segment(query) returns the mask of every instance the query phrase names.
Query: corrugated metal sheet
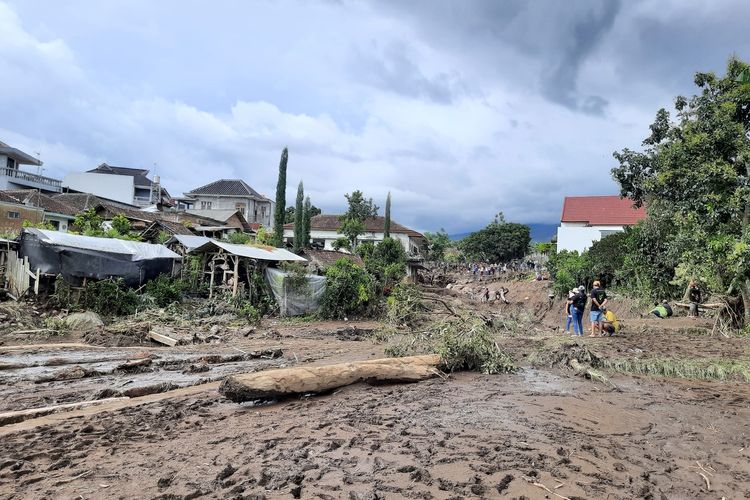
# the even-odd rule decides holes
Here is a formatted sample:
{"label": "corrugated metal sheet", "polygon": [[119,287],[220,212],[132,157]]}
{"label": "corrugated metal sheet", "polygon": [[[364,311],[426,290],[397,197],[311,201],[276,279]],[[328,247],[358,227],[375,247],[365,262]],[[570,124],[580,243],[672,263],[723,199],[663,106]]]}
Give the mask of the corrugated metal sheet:
{"label": "corrugated metal sheet", "polygon": [[276,248],[267,249],[267,248],[245,245],[240,245],[227,243],[214,240],[210,240],[200,247],[193,248],[190,252],[205,252],[220,248],[231,254],[256,260],[273,261],[277,262],[282,261],[293,261],[306,262],[306,259],[284,249]]}

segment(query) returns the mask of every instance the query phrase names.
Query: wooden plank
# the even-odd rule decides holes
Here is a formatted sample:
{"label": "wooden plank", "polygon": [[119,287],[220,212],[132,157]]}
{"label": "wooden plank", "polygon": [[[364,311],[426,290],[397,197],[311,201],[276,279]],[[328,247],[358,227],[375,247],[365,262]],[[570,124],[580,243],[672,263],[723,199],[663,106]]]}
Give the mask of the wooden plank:
{"label": "wooden plank", "polygon": [[152,331],[149,334],[149,338],[157,342],[171,347],[177,344],[178,340]]}
{"label": "wooden plank", "polygon": [[45,407],[0,413],[0,426],[21,422],[26,420],[60,412],[69,411],[123,400],[130,399],[126,397],[117,397],[113,398],[107,398],[98,400],[64,404]]}

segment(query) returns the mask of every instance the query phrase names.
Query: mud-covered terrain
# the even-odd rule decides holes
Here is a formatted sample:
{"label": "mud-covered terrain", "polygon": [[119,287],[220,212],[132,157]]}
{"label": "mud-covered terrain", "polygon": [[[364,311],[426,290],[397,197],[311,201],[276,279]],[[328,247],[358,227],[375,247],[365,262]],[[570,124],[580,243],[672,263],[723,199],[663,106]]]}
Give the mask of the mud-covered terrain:
{"label": "mud-covered terrain", "polygon": [[[750,340],[713,333],[711,320],[679,318],[665,321],[641,316],[632,304],[620,303],[625,329],[619,337],[570,339],[557,328],[562,303],[548,303],[544,283],[518,283],[512,304],[479,304],[456,292],[441,294],[451,307],[516,326],[497,329],[497,345],[515,359],[518,372],[494,376],[463,372],[410,385],[353,385],[327,394],[260,404],[229,402],[217,392],[221,380],[234,373],[383,357],[385,344],[377,322],[266,321],[254,329],[214,328],[220,342],[168,347],[140,340],[132,346],[108,347],[86,345],[83,338],[4,337],[0,352],[0,436],[0,498],[500,498],[750,498]],[[591,379],[570,366],[571,356],[586,357],[605,379]],[[16,416],[23,411],[86,401],[86,406],[53,413]]]}

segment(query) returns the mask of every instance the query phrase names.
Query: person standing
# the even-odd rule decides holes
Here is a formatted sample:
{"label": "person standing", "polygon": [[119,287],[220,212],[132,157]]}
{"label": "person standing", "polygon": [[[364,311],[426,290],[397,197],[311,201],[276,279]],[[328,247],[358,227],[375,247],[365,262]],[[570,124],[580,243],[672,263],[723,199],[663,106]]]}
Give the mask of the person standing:
{"label": "person standing", "polygon": [[695,281],[691,281],[689,287],[688,296],[690,304],[689,305],[689,310],[690,316],[695,317],[699,317],[699,305],[702,301],[702,293],[700,289]]}
{"label": "person standing", "polygon": [[583,336],[584,332],[582,319],[584,314],[587,300],[587,296],[585,292],[585,288],[582,284],[577,290],[577,292],[572,299],[572,306],[571,310],[575,334],[578,336]]}
{"label": "person standing", "polygon": [[577,328],[573,321],[573,316],[572,309],[574,309],[573,303],[573,299],[577,293],[577,290],[570,290],[568,296],[566,303],[565,309],[566,317],[565,332],[570,333],[571,324],[573,324],[574,332],[576,332]]}
{"label": "person standing", "polygon": [[597,328],[600,336],[602,333],[601,323],[602,319],[602,308],[605,307],[608,301],[606,291],[601,286],[600,281],[594,281],[592,290],[591,291],[591,306],[590,310],[591,332],[590,336],[593,337],[597,336],[595,332]]}

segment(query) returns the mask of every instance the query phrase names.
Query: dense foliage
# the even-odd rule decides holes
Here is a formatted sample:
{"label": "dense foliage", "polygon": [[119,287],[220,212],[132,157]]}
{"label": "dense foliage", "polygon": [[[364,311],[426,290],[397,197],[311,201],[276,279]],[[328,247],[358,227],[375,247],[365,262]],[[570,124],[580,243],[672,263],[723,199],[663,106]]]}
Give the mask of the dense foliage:
{"label": "dense foliage", "polygon": [[326,271],[326,288],[321,300],[320,315],[325,318],[341,319],[351,316],[364,315],[370,302],[374,297],[374,284],[371,276],[362,268],[345,258],[341,258]]}
{"label": "dense foliage", "polygon": [[345,195],[348,203],[348,208],[345,214],[340,217],[342,223],[338,232],[343,235],[349,240],[350,248],[355,248],[357,245],[357,238],[366,231],[364,223],[368,217],[377,216],[379,207],[373,203],[372,198],[366,199],[361,191],[357,190],[352,193]]}
{"label": "dense foliage", "polygon": [[730,58],[725,76],[719,77],[712,73],[697,73],[694,81],[702,92],[689,98],[678,96],[675,100],[675,121],[664,108],[658,111],[649,136],[642,143],[642,152],[625,149],[614,154],[620,165],[613,170],[613,176],[620,183],[622,195],[648,206],[648,218],[630,239],[624,265],[632,280],[645,289],[671,291],[669,287],[684,287],[692,279],[700,280],[709,291],[725,296],[743,309],[746,322],[750,320],[750,134],[750,65],[735,58]]}
{"label": "dense foliage", "polygon": [[487,262],[505,262],[523,257],[528,250],[531,239],[529,226],[521,224],[505,222],[503,215],[499,213],[495,220],[482,230],[472,233],[460,242],[460,248],[468,259],[479,260]]}
{"label": "dense foliage", "polygon": [[442,228],[435,233],[426,232],[424,235],[426,242],[425,254],[427,259],[433,261],[443,261],[446,257],[446,251],[451,246],[452,242],[449,236],[445,230]]}
{"label": "dense foliage", "polygon": [[308,244],[304,240],[305,235],[304,234],[305,229],[304,226],[304,189],[303,182],[300,180],[297,191],[295,207],[293,249],[297,254]]}
{"label": "dense foliage", "polygon": [[277,184],[275,203],[273,242],[274,246],[279,247],[283,246],[283,228],[285,215],[286,199],[286,181],[288,157],[288,150],[285,146],[281,154]]}

